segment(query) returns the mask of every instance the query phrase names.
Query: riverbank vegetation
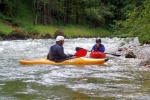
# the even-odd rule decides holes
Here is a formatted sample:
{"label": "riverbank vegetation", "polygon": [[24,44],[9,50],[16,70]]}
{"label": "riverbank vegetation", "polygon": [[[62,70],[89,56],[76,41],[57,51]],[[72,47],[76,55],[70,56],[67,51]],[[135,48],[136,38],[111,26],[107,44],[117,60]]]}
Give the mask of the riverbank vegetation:
{"label": "riverbank vegetation", "polygon": [[150,43],[150,16],[149,18],[150,14],[150,1],[148,0],[147,0],[141,5],[136,7],[132,10],[126,12],[125,14],[126,18],[125,20],[121,20],[117,21],[114,28],[115,28],[115,33],[116,35],[120,35],[124,34],[122,35],[134,36],[138,36],[139,40],[142,44],[146,43]]}
{"label": "riverbank vegetation", "polygon": [[150,30],[149,23],[149,17],[150,4],[149,0],[138,0],[140,1],[130,0],[123,1],[119,0],[0,0],[0,39],[10,39],[13,37],[12,39],[40,38],[44,38],[55,37],[56,31],[61,30],[61,33],[64,33],[65,36],[69,38],[76,37],[115,37],[113,36],[122,37],[129,37],[138,36],[141,43],[150,43],[149,28]]}

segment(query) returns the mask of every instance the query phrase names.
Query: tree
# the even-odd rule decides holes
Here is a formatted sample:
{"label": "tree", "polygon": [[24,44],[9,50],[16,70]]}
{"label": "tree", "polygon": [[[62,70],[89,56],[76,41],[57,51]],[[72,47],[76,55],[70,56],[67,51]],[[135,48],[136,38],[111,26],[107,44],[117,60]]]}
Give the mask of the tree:
{"label": "tree", "polygon": [[40,4],[40,6],[41,10],[40,8],[41,18],[41,23],[45,25],[46,25],[47,22],[46,17],[47,13],[46,15],[46,9],[47,11],[46,6],[46,2],[45,1],[41,1]]}
{"label": "tree", "polygon": [[19,2],[20,1],[16,0],[16,11],[15,15],[17,18],[18,14],[19,4]]}
{"label": "tree", "polygon": [[33,14],[34,12],[33,16],[34,16],[33,20],[33,24],[36,25],[37,25],[38,19],[38,14],[39,4],[39,0],[33,0]]}
{"label": "tree", "polygon": [[64,21],[65,25],[69,23],[69,19],[70,11],[70,0],[64,0]]}
{"label": "tree", "polygon": [[51,9],[52,1],[50,0],[48,0],[48,14],[47,18],[48,22],[48,25],[52,25],[51,14]]}
{"label": "tree", "polygon": [[94,2],[94,0],[91,0],[87,6],[86,12],[87,16],[88,20],[89,19],[92,26],[93,27],[104,27],[106,23],[107,19],[105,18],[113,17],[114,15],[112,11],[111,10],[116,8],[112,5],[107,6],[102,3],[101,1],[97,0],[97,3]]}

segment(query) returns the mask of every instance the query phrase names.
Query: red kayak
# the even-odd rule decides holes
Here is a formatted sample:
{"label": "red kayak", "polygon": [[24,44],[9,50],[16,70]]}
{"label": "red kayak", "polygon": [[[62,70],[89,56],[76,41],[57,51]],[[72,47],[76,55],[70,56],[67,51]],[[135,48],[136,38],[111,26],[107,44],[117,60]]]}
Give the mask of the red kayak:
{"label": "red kayak", "polygon": [[106,56],[104,52],[96,52],[94,51],[90,53],[90,58],[106,58]]}

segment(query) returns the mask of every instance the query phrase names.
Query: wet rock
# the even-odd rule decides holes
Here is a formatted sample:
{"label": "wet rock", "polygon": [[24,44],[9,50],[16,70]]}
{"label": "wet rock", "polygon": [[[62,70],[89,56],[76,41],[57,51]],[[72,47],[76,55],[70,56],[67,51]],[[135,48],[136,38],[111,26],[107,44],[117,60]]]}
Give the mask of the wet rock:
{"label": "wet rock", "polygon": [[147,65],[144,67],[149,68],[150,68],[150,65]]}
{"label": "wet rock", "polygon": [[118,47],[118,51],[123,51],[123,48],[120,47],[119,49]]}
{"label": "wet rock", "polygon": [[140,66],[150,66],[150,58],[145,60],[144,60],[140,62]]}
{"label": "wet rock", "polygon": [[131,51],[129,51],[126,55],[125,53],[125,58],[136,58],[136,55]]}

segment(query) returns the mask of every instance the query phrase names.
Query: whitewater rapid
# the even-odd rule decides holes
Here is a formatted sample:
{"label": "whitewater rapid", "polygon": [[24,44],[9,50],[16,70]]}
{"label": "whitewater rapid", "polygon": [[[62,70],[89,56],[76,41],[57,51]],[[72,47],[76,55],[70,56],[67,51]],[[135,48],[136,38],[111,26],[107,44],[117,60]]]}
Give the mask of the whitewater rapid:
{"label": "whitewater rapid", "polygon": [[[27,40],[20,40],[4,41],[0,41],[0,99],[2,100],[9,99],[13,100],[24,99],[55,99],[53,100],[79,99],[83,98],[84,99],[96,98],[103,99],[108,98],[108,99],[112,98],[119,99],[139,99],[150,98],[149,95],[150,91],[148,87],[148,83],[150,82],[150,78],[149,69],[144,68],[138,66],[138,60],[132,58],[128,59],[123,57],[116,57],[112,56],[105,64],[100,66],[98,65],[87,65],[83,66],[63,65],[59,66],[49,65],[42,65],[26,66],[20,65],[18,61],[22,59],[26,59],[28,60],[46,58],[48,52],[51,45],[55,44],[55,39],[29,39]],[[119,47],[126,46],[140,46],[138,38],[102,38],[102,42],[105,46],[106,52],[111,53],[117,51]],[[95,38],[79,38],[75,39],[65,39],[64,52],[69,54],[73,54],[76,52],[75,49],[77,47],[81,47],[90,50],[95,43]],[[89,57],[89,51],[88,53],[86,57]]]}

